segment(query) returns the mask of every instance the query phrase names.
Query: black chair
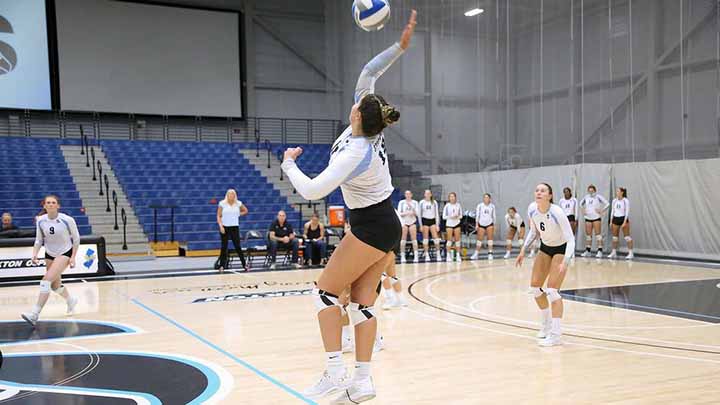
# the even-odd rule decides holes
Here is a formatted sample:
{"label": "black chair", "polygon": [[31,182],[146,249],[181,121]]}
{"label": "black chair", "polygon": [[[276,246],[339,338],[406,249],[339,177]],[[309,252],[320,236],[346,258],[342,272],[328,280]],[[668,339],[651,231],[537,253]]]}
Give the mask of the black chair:
{"label": "black chair", "polygon": [[266,240],[265,234],[261,231],[251,230],[246,232],[243,243],[245,245],[244,249],[247,253],[246,258],[248,265],[251,269],[255,258],[261,256],[267,256],[267,246],[249,246],[249,241],[256,240]]}
{"label": "black chair", "polygon": [[[286,265],[291,262],[292,252],[291,248],[282,247],[278,247],[276,254],[276,264]],[[269,232],[265,238],[266,242],[268,243],[268,247],[266,249],[266,254],[264,263],[264,267],[270,267],[271,263],[269,244]],[[299,242],[303,240],[301,234],[294,232],[295,237],[298,241],[299,244],[298,249],[298,253],[303,249]],[[281,260],[277,260],[279,256],[283,256]]]}

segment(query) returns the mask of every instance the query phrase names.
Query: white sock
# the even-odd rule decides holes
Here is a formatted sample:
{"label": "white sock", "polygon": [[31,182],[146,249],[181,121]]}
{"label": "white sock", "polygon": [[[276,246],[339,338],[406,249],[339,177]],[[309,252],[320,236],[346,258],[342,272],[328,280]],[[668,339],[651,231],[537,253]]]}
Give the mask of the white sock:
{"label": "white sock", "polygon": [[383,289],[385,301],[386,300],[390,301],[395,299],[395,293],[393,289],[391,288],[387,288],[389,289]]}
{"label": "white sock", "polygon": [[342,376],[345,372],[345,367],[342,356],[342,352],[338,351],[339,352],[326,352],[327,358],[327,370],[330,375],[334,377],[338,377]]}
{"label": "white sock", "polygon": [[551,321],[551,310],[549,306],[548,308],[542,309],[541,310],[541,322],[542,326],[550,325]]}
{"label": "white sock", "polygon": [[561,318],[552,318],[552,333],[556,335],[560,335],[562,334],[561,329]]}
{"label": "white sock", "polygon": [[479,252],[482,248],[482,241],[477,241],[476,244],[476,252]]}
{"label": "white sock", "polygon": [[354,376],[354,380],[359,380],[366,379],[370,377],[371,366],[371,362],[356,362]]}
{"label": "white sock", "polygon": [[351,341],[353,337],[352,332],[352,328],[349,326],[351,325],[346,325],[342,327],[342,339],[345,340],[350,339]]}
{"label": "white sock", "polygon": [[425,240],[424,242],[423,240],[423,249],[425,254],[429,254],[429,241]]}
{"label": "white sock", "polygon": [[491,255],[492,254],[494,245],[494,242],[491,240],[490,240],[487,242],[488,246],[488,251]]}
{"label": "white sock", "polygon": [[31,311],[35,314],[39,315],[43,308],[36,304]]}
{"label": "white sock", "polygon": [[415,241],[412,241],[412,246],[415,258],[416,257],[418,257],[418,243],[415,239]]}
{"label": "white sock", "polygon": [[402,257],[405,257],[405,255],[406,249],[405,251],[406,243],[408,243],[404,240],[403,239],[400,243],[400,253]]}

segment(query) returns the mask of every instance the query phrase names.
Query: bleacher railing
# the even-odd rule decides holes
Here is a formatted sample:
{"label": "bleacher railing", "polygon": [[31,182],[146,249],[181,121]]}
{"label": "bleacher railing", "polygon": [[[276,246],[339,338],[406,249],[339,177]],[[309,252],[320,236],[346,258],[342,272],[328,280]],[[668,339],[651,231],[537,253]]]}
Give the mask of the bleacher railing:
{"label": "bleacher railing", "polygon": [[331,144],[342,129],[340,120],[279,118],[269,117],[247,117],[243,119],[227,117],[187,117],[113,113],[0,109],[0,136],[29,136],[67,138],[81,138],[80,127],[84,127],[84,134],[91,138],[99,139],[181,141],[234,142],[257,142],[261,139],[266,139],[273,143],[290,144]]}

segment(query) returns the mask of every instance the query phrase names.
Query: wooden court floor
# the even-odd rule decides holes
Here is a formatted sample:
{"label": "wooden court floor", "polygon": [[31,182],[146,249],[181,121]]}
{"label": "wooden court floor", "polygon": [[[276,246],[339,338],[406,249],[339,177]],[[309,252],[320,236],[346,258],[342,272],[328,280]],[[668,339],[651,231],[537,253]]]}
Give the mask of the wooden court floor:
{"label": "wooden court floor", "polygon": [[[565,346],[540,349],[534,340],[537,312],[527,290],[532,260],[517,270],[509,260],[452,263],[412,264],[397,266],[410,305],[406,308],[380,312],[380,326],[385,339],[385,350],[375,355],[372,370],[379,397],[369,404],[597,404],[720,403],[720,318],[690,319],[671,313],[653,313],[628,305],[622,288],[609,293],[618,299],[608,305],[565,299]],[[316,403],[298,394],[318,378],[325,364],[313,304],[307,293],[319,270],[304,270],[76,283],[67,286],[82,299],[74,320],[104,321],[127,326],[133,333],[79,337],[70,339],[20,341],[1,345],[7,361],[0,374],[1,381],[13,381],[18,370],[9,369],[7,358],[15,353],[106,352],[160,353],[188,357],[217,371],[219,388],[201,403],[244,404]],[[563,290],[654,284],[672,285],[687,280],[720,280],[720,269],[641,262],[630,263],[577,259],[569,272]],[[13,321],[34,302],[37,286],[0,288],[0,320]],[[42,320],[63,319],[64,302],[52,296]],[[688,303],[705,300],[717,304],[718,299],[706,295],[720,294],[720,289],[702,290],[706,298],[687,294]],[[155,387],[160,390],[173,390],[180,383],[168,375],[166,386]],[[352,365],[352,355],[346,355],[346,364]],[[25,403],[8,398],[0,402]]]}

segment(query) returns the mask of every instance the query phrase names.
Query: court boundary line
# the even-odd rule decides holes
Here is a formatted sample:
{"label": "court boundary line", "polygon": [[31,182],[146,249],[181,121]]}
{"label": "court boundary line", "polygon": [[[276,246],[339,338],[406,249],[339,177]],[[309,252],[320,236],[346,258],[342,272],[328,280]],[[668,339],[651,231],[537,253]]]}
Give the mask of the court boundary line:
{"label": "court boundary line", "polygon": [[203,343],[212,349],[227,357],[248,370],[305,403],[313,405],[318,405],[316,401],[311,400],[292,388],[260,370],[254,366],[215,344],[188,328],[176,321],[143,303],[135,298],[131,298],[130,301],[141,308],[174,326],[190,336]]}

